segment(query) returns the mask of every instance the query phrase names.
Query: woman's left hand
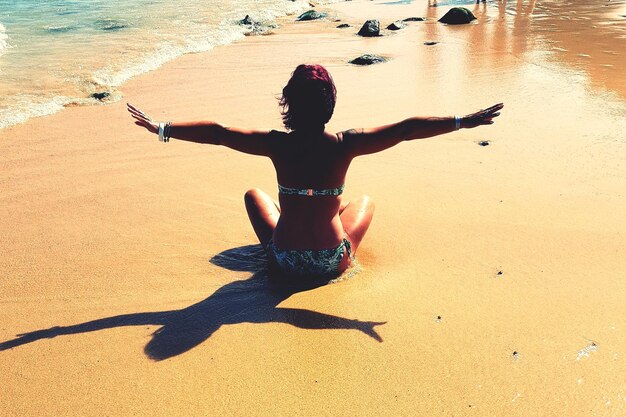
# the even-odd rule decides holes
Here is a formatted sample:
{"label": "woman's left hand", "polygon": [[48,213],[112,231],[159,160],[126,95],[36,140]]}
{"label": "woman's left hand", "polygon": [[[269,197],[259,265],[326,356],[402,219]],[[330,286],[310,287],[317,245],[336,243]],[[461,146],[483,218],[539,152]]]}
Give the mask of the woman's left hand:
{"label": "woman's left hand", "polygon": [[132,105],[127,102],[127,109],[135,120],[135,125],[141,126],[145,128],[152,133],[158,133],[158,123],[153,121],[151,117],[147,115]]}

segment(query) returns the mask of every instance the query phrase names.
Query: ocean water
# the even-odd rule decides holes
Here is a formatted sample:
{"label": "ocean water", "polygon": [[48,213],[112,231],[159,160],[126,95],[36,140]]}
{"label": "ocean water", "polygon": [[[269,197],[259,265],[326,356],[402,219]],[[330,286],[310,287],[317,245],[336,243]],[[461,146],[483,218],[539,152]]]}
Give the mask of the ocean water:
{"label": "ocean water", "polygon": [[105,91],[111,94],[108,100],[120,98],[116,88],[133,76],[152,70],[183,54],[206,51],[241,38],[251,29],[238,23],[247,13],[255,20],[270,24],[278,17],[302,12],[310,8],[306,0],[180,0],[174,1],[156,0],[0,0],[0,128],[23,122],[32,117],[54,113],[68,105],[85,105],[98,103],[90,94]]}

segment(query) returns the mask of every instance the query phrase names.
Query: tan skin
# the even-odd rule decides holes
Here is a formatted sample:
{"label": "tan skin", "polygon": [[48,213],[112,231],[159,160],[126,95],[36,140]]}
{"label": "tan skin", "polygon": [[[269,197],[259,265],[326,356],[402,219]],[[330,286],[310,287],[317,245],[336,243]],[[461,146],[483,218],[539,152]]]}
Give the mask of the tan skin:
{"label": "tan skin", "polygon": [[[204,121],[171,124],[171,138],[205,144],[222,145],[244,153],[269,157],[273,161],[279,183],[284,187],[322,189],[336,188],[344,184],[349,165],[355,157],[382,151],[408,140],[427,138],[455,131],[455,117],[413,117],[400,122],[374,128],[353,130],[333,134],[325,131],[322,126],[301,132],[296,130],[289,133],[238,129]],[[355,254],[372,220],[374,207],[369,197],[364,196],[343,205],[341,196],[307,196],[279,194],[279,203],[275,202],[264,192],[258,189],[251,189],[245,195],[245,204],[251,223],[260,242],[264,247],[271,238],[277,247],[284,249],[304,249],[317,250],[337,247],[345,236],[352,244],[352,254]],[[461,118],[461,128],[472,128],[493,123],[503,107],[500,103]],[[142,126],[152,133],[158,133],[158,124],[137,108],[128,103],[128,109],[138,126]],[[349,267],[350,259],[345,255],[339,267],[340,272]]]}

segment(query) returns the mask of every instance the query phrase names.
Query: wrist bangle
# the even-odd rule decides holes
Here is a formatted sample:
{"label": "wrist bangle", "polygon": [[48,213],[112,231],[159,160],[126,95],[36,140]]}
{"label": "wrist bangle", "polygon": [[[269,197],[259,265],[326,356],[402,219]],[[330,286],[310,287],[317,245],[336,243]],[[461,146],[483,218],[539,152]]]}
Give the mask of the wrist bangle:
{"label": "wrist bangle", "polygon": [[158,125],[158,140],[161,142],[165,141],[164,140],[164,129],[165,125],[163,122],[159,122]]}
{"label": "wrist bangle", "polygon": [[461,127],[461,117],[457,115],[454,116],[455,124],[455,130],[459,130]]}
{"label": "wrist bangle", "polygon": [[171,131],[172,122],[170,121],[166,123],[164,129],[164,142],[169,142],[171,135],[170,133]]}

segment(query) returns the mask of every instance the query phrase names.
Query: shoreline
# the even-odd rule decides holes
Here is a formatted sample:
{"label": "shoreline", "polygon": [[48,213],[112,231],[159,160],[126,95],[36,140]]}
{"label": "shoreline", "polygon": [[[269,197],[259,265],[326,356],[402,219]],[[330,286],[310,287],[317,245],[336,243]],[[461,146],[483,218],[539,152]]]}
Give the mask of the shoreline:
{"label": "shoreline", "polygon": [[[206,26],[204,36],[188,34],[184,40],[174,38],[167,41],[163,39],[154,39],[155,49],[151,55],[124,55],[116,56],[125,64],[121,66],[105,62],[85,62],[84,51],[77,50],[76,65],[81,69],[67,74],[62,85],[57,85],[54,76],[40,82],[39,88],[47,91],[48,95],[39,96],[30,84],[21,88],[9,83],[0,85],[7,89],[7,95],[16,102],[15,106],[0,109],[0,130],[10,126],[22,124],[33,118],[42,117],[57,113],[68,107],[103,105],[112,104],[122,99],[120,89],[129,80],[160,68],[165,64],[185,55],[209,52],[215,48],[238,42],[249,36],[263,36],[271,33],[276,27],[275,22],[290,23],[291,18],[306,10],[304,1],[294,2],[284,6],[282,10],[274,8],[267,8],[263,10],[248,10],[255,18],[250,25],[242,24],[243,14],[238,20],[227,16],[214,27]],[[117,30],[138,29],[126,21],[119,22],[114,19],[96,20],[98,25],[109,25],[100,28],[112,36],[121,35]],[[3,47],[9,50],[13,47],[0,21],[0,55],[7,51]],[[65,31],[53,27],[53,33],[65,34]],[[11,71],[11,61],[8,65],[10,79]],[[82,26],[66,26],[75,29]],[[101,99],[96,95],[105,95]],[[1,106],[7,104],[0,101]]]}
{"label": "shoreline", "polygon": [[[495,125],[409,143],[353,161],[346,183],[345,199],[370,194],[378,208],[357,256],[362,269],[352,277],[335,284],[287,295],[269,292],[262,270],[262,257],[243,205],[244,191],[255,186],[277,195],[272,162],[226,149],[175,141],[165,144],[133,125],[122,102],[104,106],[76,107],[3,130],[0,206],[0,268],[6,278],[0,281],[0,384],[6,389],[0,408],[1,415],[493,415],[524,416],[562,414],[622,415],[626,405],[621,362],[626,344],[623,307],[626,234],[626,195],[623,188],[626,120],[623,100],[608,101],[577,73],[538,66],[511,53],[523,34],[504,31],[513,18],[496,25],[493,7],[485,10],[488,26],[446,27],[431,21],[414,23],[396,33],[370,40],[352,35],[365,16],[379,16],[381,23],[428,12],[424,5],[380,6],[377,2],[357,1],[334,4],[330,9],[353,27],[344,33],[331,20],[285,25],[274,35],[253,37],[204,53],[183,56],[154,71],[129,80],[121,89],[126,99],[159,120],[211,119],[227,125],[255,128],[282,128],[276,97],[297,63],[316,62],[328,68],[338,88],[338,103],[328,131],[380,125],[410,116],[464,114],[502,100],[507,105]],[[391,57],[391,61],[365,68],[345,64],[348,60],[367,52]]]}
{"label": "shoreline", "polygon": [[[559,35],[558,31],[547,35],[547,44],[552,45],[550,49],[543,52],[554,54],[553,58],[547,60],[543,57],[532,63],[546,67],[554,66],[555,71],[563,71],[563,66],[572,73],[582,71],[581,77],[590,78],[594,91],[610,100],[622,103],[626,98],[626,77],[616,75],[615,71],[623,59],[615,50],[619,50],[620,46],[616,44],[613,48],[607,47],[605,42],[600,41],[601,35],[587,31],[593,38],[592,50],[586,43],[575,43],[566,35]],[[240,37],[223,44],[219,42],[207,50],[185,52],[164,60],[157,65],[129,76],[122,75],[138,65],[131,65],[116,75],[107,77],[122,80],[108,83],[98,83],[97,70],[91,82],[95,86],[100,84],[101,88],[94,88],[93,94],[107,93],[111,95],[102,100],[90,96],[78,97],[55,96],[46,101],[34,104],[31,108],[11,114],[13,118],[20,116],[18,121],[0,121],[0,130],[25,123],[34,118],[50,116],[70,107],[109,105],[124,100],[122,93],[124,85],[133,79],[154,71],[159,71],[164,65],[188,55],[209,54],[216,48],[220,48],[242,41],[251,36],[271,36],[276,31],[280,31],[285,25],[306,24],[311,22],[296,22],[295,17],[299,14],[287,12],[284,16],[274,17],[275,21],[259,21],[262,33],[254,34],[254,25]],[[503,7],[497,5],[498,13],[486,13],[486,9],[477,7],[469,3],[461,6],[472,8],[475,14],[481,18],[485,18],[492,24],[494,20],[503,19],[508,12],[506,1]],[[529,25],[528,20],[536,7],[534,1],[524,7],[517,4],[515,20],[514,24],[526,30]],[[610,13],[605,13],[609,29],[613,28],[607,35],[619,34],[620,27],[626,27],[617,8],[620,4],[614,3]],[[428,7],[427,12],[420,15],[432,21],[442,16],[441,10],[447,10],[455,5],[447,4],[439,7]],[[509,48],[514,55],[524,53],[529,45],[518,45],[506,46],[506,41],[494,41],[492,47],[496,49]],[[316,9],[336,14],[345,8],[342,3],[318,4]],[[379,2],[375,4],[390,9],[396,7],[414,8],[411,3],[394,5]],[[570,18],[569,11],[559,10],[565,14],[565,18],[575,23],[577,19],[591,19],[585,16]],[[370,17],[365,13],[353,13],[353,19],[360,19],[364,21]],[[603,56],[602,60],[589,64],[590,54]],[[495,28],[493,36],[503,36],[502,29]],[[626,44],[619,35],[617,43]],[[326,20],[331,21],[335,19],[327,16]],[[585,72],[590,72],[594,75],[589,77]],[[494,8],[493,4],[482,6]],[[582,36],[579,32],[573,31],[578,36]],[[240,26],[234,22],[230,22],[235,26]],[[590,11],[584,8],[585,14]],[[278,23],[276,28],[271,27]],[[347,31],[359,28],[351,28]]]}

